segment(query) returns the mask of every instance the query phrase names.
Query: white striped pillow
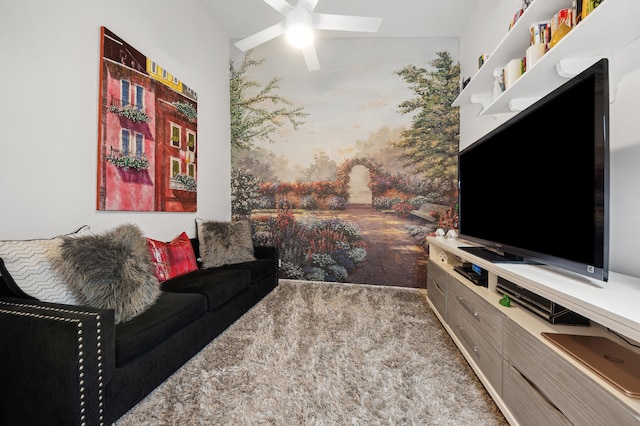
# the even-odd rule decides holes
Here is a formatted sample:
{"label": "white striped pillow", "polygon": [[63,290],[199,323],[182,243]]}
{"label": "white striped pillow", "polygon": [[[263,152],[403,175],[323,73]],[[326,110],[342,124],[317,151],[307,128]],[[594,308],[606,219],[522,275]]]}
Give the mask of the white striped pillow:
{"label": "white striped pillow", "polygon": [[[49,239],[0,241],[0,257],[4,263],[4,267],[0,264],[0,271],[7,285],[18,295],[26,295],[45,302],[68,304],[78,304],[78,300],[67,283],[63,281],[58,271],[60,262],[62,262],[61,252],[62,236]],[[74,233],[68,234],[68,236],[90,235],[90,226],[83,226]]]}

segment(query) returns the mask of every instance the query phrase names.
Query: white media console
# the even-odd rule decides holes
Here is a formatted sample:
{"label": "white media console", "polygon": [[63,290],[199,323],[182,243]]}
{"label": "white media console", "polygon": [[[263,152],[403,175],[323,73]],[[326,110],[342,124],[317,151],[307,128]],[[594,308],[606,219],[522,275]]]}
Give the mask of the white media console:
{"label": "white media console", "polygon": [[[483,384],[511,424],[538,425],[586,424],[591,425],[640,425],[640,399],[630,397],[541,336],[542,332],[605,336],[639,353],[640,351],[619,338],[616,333],[635,343],[640,342],[640,279],[610,272],[608,282],[602,282],[547,266],[537,265],[492,263],[459,249],[474,244],[458,239],[428,237],[429,255],[427,292],[430,305]],[[590,319],[590,326],[554,325],[513,302],[509,308],[498,304],[502,296],[496,291],[498,276]],[[453,269],[463,261],[476,264],[488,272],[488,287],[478,286]]]}

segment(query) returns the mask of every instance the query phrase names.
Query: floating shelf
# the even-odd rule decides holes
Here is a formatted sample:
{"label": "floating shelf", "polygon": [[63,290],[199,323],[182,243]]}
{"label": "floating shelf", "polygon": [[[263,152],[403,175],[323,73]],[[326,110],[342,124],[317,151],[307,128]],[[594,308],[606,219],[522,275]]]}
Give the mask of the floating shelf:
{"label": "floating shelf", "polygon": [[[570,7],[570,0],[535,0],[527,9],[452,104],[456,106],[478,103],[484,106],[481,115],[496,114],[521,111],[603,57],[609,57],[627,45],[640,37],[640,28],[637,24],[637,20],[640,15],[640,0],[606,0],[573,29],[506,90],[495,99],[490,100],[494,82],[493,69],[504,67],[510,60],[523,57],[526,49],[529,45],[529,28],[534,23],[549,19],[560,9]],[[610,81],[613,85],[624,74],[620,71],[610,70]],[[616,90],[609,90],[612,95]]]}

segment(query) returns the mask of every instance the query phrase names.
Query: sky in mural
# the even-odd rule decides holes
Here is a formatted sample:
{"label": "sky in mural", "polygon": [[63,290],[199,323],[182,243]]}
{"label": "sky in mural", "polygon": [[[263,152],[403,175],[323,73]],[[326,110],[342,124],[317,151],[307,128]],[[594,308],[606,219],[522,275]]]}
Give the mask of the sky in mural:
{"label": "sky in mural", "polygon": [[[385,126],[392,129],[410,127],[411,116],[401,114],[397,106],[414,95],[409,89],[406,82],[394,72],[408,65],[430,68],[429,62],[436,58],[436,52],[446,50],[454,57],[458,58],[458,40],[454,38],[327,38],[315,40],[321,69],[313,72],[308,72],[301,52],[289,47],[281,37],[254,49],[253,59],[265,59],[263,64],[248,71],[247,76],[264,84],[274,77],[282,78],[277,93],[292,102],[295,107],[303,107],[308,116],[305,124],[296,130],[284,125],[275,137],[276,143],[261,142],[256,145],[288,158],[290,166],[295,165],[305,167],[312,163],[316,154],[322,151],[339,164],[356,153],[356,142],[369,140],[370,135]],[[244,53],[231,45],[231,57],[237,65],[241,62]]]}

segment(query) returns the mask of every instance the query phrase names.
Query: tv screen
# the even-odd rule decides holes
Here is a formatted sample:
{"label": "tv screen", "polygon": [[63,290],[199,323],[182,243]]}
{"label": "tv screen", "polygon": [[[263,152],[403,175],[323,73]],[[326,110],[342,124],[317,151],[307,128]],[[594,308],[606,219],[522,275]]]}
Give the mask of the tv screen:
{"label": "tv screen", "polygon": [[528,260],[554,266],[606,281],[608,273],[609,102],[608,61],[603,59],[480,139],[459,153],[459,233],[462,238],[478,243],[490,249],[518,256]]}

